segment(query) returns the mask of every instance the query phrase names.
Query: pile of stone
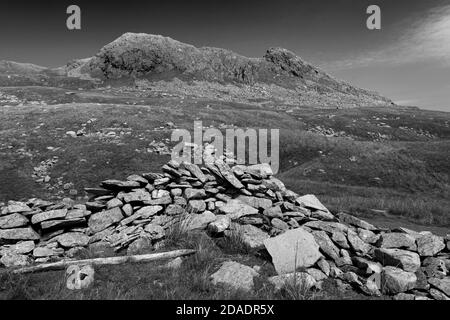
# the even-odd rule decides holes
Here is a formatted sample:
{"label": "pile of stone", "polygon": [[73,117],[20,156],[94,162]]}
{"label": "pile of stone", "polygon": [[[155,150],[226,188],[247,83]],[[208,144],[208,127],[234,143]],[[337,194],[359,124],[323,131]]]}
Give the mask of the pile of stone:
{"label": "pile of stone", "polygon": [[342,286],[350,286],[368,295],[392,295],[399,299],[449,299],[450,295],[450,239],[434,235],[429,232],[416,232],[403,228],[392,230],[378,228],[360,219],[345,213],[332,214],[314,195],[299,195],[287,189],[279,179],[275,178],[269,165],[230,165],[226,159],[206,156],[202,167],[190,163],[171,161],[162,167],[162,173],[146,173],[130,176],[125,180],[107,180],[102,182],[99,188],[85,188],[92,198],[84,204],[75,204],[69,200],[56,203],[35,199],[24,202],[9,201],[0,211],[0,260],[6,267],[21,266],[74,256],[77,251],[87,247],[96,252],[109,249],[126,250],[131,254],[144,248],[159,248],[163,246],[166,232],[172,227],[181,226],[187,230],[206,229],[213,237],[228,237],[238,234],[245,245],[256,252],[261,250],[269,253],[278,275],[269,279],[278,288],[287,280],[300,276],[312,286],[319,288],[325,279],[332,278]]}

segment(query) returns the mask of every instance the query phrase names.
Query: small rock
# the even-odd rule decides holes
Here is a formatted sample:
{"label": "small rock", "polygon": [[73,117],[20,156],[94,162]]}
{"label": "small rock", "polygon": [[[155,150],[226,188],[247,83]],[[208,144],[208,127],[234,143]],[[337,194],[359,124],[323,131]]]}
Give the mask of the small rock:
{"label": "small rock", "polygon": [[250,267],[241,264],[233,261],[225,261],[221,266],[218,271],[211,275],[213,285],[223,285],[231,288],[237,290],[242,290],[247,292],[252,290],[254,286],[254,278],[258,276],[258,273]]}

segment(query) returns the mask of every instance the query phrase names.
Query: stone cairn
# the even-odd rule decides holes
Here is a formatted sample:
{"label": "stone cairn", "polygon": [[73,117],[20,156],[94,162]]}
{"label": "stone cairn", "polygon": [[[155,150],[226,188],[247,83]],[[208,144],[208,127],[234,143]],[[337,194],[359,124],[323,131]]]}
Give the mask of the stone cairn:
{"label": "stone cairn", "polygon": [[102,181],[100,188],[85,188],[92,197],[84,204],[75,204],[69,198],[57,203],[33,198],[26,202],[10,201],[0,208],[0,262],[6,267],[19,267],[61,259],[71,259],[80,249],[87,248],[98,253],[105,248],[126,249],[130,255],[144,247],[163,248],[166,231],[181,222],[187,230],[205,229],[216,237],[227,236],[238,230],[242,241],[252,250],[269,252],[278,275],[269,279],[277,287],[286,280],[300,276],[312,287],[319,287],[325,279],[332,278],[343,287],[352,287],[368,295],[390,295],[397,299],[450,299],[450,238],[437,236],[429,232],[417,232],[403,228],[391,230],[383,229],[343,212],[334,215],[313,195],[299,195],[287,189],[281,181],[274,177],[269,164],[244,166],[234,164],[232,159],[205,154],[202,167],[190,163],[171,161],[162,167],[162,173],[145,173],[129,176],[125,181],[113,180]]}

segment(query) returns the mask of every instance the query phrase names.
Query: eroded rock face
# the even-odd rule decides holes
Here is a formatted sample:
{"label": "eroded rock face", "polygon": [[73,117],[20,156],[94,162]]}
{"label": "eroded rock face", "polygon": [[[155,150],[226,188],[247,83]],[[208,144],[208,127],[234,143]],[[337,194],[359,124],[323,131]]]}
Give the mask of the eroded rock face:
{"label": "eroded rock face", "polygon": [[319,251],[319,246],[312,235],[301,227],[296,229],[290,230],[278,236],[265,240],[264,243],[265,247],[272,257],[272,261],[278,274],[292,273],[298,268],[313,266],[322,256]]}
{"label": "eroded rock face", "polygon": [[237,290],[249,291],[253,289],[254,285],[254,278],[258,276],[258,273],[252,268],[233,261],[225,261],[221,266],[218,271],[211,275],[213,285],[221,285]]}

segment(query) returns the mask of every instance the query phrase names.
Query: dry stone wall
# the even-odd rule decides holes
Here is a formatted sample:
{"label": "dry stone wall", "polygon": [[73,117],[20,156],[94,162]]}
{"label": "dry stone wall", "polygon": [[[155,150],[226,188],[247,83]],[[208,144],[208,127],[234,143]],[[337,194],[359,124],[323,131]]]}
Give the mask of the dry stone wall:
{"label": "dry stone wall", "polygon": [[123,250],[133,253],[144,247],[163,248],[166,231],[178,224],[189,230],[202,229],[217,237],[226,236],[238,231],[244,243],[252,250],[266,250],[270,255],[278,275],[269,279],[278,289],[283,281],[301,276],[310,286],[320,287],[325,278],[333,278],[343,286],[350,286],[368,295],[391,295],[398,299],[450,299],[450,239],[427,232],[417,232],[403,228],[385,230],[344,212],[334,215],[313,195],[299,195],[287,189],[282,181],[274,177],[268,164],[246,166],[229,164],[227,159],[209,158],[202,167],[193,164],[171,161],[162,167],[162,173],[145,173],[130,176],[123,180],[107,180],[102,182],[99,188],[85,188],[92,198],[84,204],[74,204],[69,198],[57,203],[38,199],[31,199],[25,202],[10,201],[0,208],[0,262],[6,267],[16,267],[73,257],[77,251],[87,247],[95,252],[100,253],[108,249]]}

